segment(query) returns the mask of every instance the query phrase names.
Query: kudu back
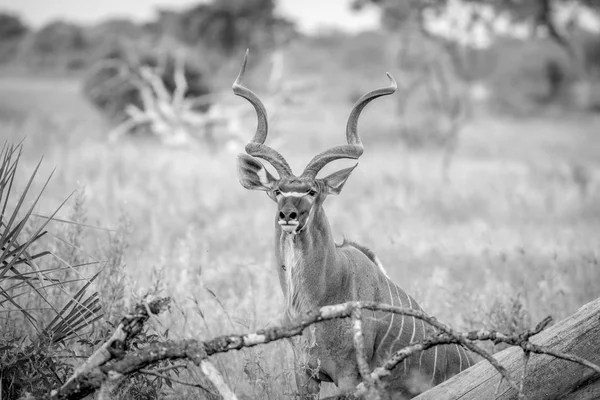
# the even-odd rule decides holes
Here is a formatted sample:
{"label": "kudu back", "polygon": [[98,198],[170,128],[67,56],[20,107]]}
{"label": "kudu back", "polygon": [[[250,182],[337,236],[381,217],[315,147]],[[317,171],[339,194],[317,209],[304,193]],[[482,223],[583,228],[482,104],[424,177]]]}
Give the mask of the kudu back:
{"label": "kudu back", "polygon": [[[357,159],[363,154],[363,146],[358,136],[357,125],[361,111],[369,102],[381,96],[393,94],[398,86],[388,73],[390,85],[367,93],[357,101],[350,114],[346,129],[346,144],[329,149],[315,156],[299,176],[295,176],[286,160],[275,150],[264,144],[268,131],[268,123],[265,107],[256,94],[242,84],[247,61],[247,52],[239,74],[233,85],[233,93],[248,100],[255,108],[259,120],[255,136],[245,147],[247,154],[239,154],[237,162],[239,181],[245,189],[264,191],[277,205],[275,220],[275,240],[276,268],[285,299],[285,317],[292,318],[322,306],[352,301],[372,301],[421,310],[416,301],[389,279],[382,265],[372,251],[357,243],[346,241],[340,245],[336,245],[322,205],[327,196],[339,194],[355,166],[340,170],[322,178],[317,178],[318,172],[331,161],[342,159]],[[296,376],[299,393],[302,398],[317,398],[321,381],[334,382],[343,393],[352,392],[360,381],[353,341],[351,322],[346,319],[321,323],[305,331],[306,343],[302,350],[305,360]],[[389,394],[404,396],[413,396],[471,366],[473,362],[469,355],[460,345],[447,345],[436,347],[412,356],[394,369],[393,374],[382,381]],[[395,351],[423,338],[434,330],[421,321],[411,317],[363,310],[363,329],[366,356],[371,369],[379,366]],[[257,158],[265,160],[273,166],[279,176],[275,178]]]}

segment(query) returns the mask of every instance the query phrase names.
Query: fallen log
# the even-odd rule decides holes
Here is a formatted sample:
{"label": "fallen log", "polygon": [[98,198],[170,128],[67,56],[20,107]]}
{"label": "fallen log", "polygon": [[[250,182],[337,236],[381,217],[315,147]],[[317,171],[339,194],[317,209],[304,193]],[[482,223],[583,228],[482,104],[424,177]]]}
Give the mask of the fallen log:
{"label": "fallen log", "polygon": [[[580,400],[600,398],[600,374],[583,365],[544,354],[535,354],[531,353],[526,368],[523,392],[527,400],[544,399],[561,399]],[[555,324],[530,339],[532,343],[560,352],[576,355],[596,364],[600,364],[600,298],[583,306],[573,315]],[[518,394],[506,381],[502,381],[499,373],[486,361],[481,361],[474,366],[416,397],[415,400],[452,399],[465,400],[498,399],[506,400],[518,398]],[[520,383],[525,360],[523,348],[511,347],[493,356],[509,371],[513,380]]]}

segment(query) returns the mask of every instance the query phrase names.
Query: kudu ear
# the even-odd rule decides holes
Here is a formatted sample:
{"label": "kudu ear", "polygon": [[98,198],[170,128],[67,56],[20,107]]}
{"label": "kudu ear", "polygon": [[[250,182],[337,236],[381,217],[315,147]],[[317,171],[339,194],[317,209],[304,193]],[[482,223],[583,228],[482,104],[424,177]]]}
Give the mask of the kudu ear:
{"label": "kudu ear", "polygon": [[239,183],[245,188],[249,190],[257,190],[268,191],[272,189],[277,180],[276,178],[271,175],[260,161],[253,157],[245,154],[239,154],[237,160],[237,168]]}
{"label": "kudu ear", "polygon": [[338,195],[341,191],[344,185],[349,177],[351,173],[356,167],[358,163],[352,167],[340,170],[333,173],[324,178],[323,179],[329,195]]}

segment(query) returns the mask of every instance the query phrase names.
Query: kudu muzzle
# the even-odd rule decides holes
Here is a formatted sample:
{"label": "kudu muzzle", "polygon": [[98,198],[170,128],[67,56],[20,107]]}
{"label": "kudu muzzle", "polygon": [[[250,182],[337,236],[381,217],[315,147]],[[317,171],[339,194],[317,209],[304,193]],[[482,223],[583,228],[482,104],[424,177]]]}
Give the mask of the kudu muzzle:
{"label": "kudu muzzle", "polygon": [[279,214],[279,218],[278,223],[283,231],[287,233],[296,233],[296,229],[297,229],[300,223],[298,219],[298,212],[294,206],[287,205],[280,209]]}

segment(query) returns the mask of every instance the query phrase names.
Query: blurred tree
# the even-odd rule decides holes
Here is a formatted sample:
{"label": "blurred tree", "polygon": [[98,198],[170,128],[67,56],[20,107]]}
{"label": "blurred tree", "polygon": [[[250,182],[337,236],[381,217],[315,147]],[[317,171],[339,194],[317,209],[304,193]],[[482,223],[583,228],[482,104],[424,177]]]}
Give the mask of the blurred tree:
{"label": "blurred tree", "polygon": [[7,13],[0,12],[0,63],[12,60],[17,53],[20,44],[29,31],[29,28],[24,24],[19,16]]}
{"label": "blurred tree", "polygon": [[84,30],[80,26],[70,23],[61,21],[57,21],[48,24],[35,33],[32,45],[33,49],[42,54],[54,54],[85,49],[88,43],[85,36]]}
{"label": "blurred tree", "polygon": [[274,13],[275,5],[275,0],[215,0],[209,3],[201,3],[180,13],[170,12],[161,12],[159,22],[163,32],[173,35],[191,45],[202,44],[211,49],[221,51],[228,55],[239,50],[250,47],[256,51],[277,47],[279,41],[285,41],[293,31],[292,23]]}
{"label": "blurred tree", "polygon": [[115,39],[124,40],[122,39],[135,40],[142,39],[147,33],[146,29],[142,26],[128,19],[109,19],[87,29],[87,36],[89,37],[89,41],[95,46],[103,42],[110,41]]}
{"label": "blurred tree", "polygon": [[22,38],[30,29],[24,24],[19,16],[13,14],[0,12],[0,41],[16,39]]}
{"label": "blurred tree", "polygon": [[[528,39],[535,37],[547,37],[566,51],[564,59],[538,58],[540,52],[524,54],[525,59],[517,59],[515,68],[523,67],[528,62],[535,62],[540,66],[538,75],[546,80],[544,94],[532,96],[529,100],[539,103],[553,102],[570,89],[575,104],[591,109],[590,72],[593,66],[585,60],[598,52],[586,50],[576,38],[581,29],[600,33],[600,1],[584,0],[353,0],[351,4],[356,11],[369,5],[380,8],[382,25],[391,33],[391,63],[401,68],[403,76],[399,88],[398,113],[401,137],[439,142],[444,149],[443,173],[446,179],[453,155],[458,147],[460,126],[472,112],[472,104],[484,86],[482,72],[491,73],[496,63],[490,56],[501,53],[490,51],[491,46],[500,42],[499,38]],[[423,73],[433,67],[440,70],[439,76],[448,76],[455,79],[438,79],[437,90],[431,90],[424,107],[419,104],[419,111],[426,110],[426,121],[414,121],[414,113],[407,110],[409,98],[415,104],[415,88],[436,80]],[[517,85],[511,85],[510,95],[523,89]],[[439,120],[439,128],[431,124]],[[426,105],[433,100],[434,108]],[[410,149],[411,144],[405,141]]]}
{"label": "blurred tree", "polygon": [[[471,50],[488,47],[498,36],[515,36],[521,38],[537,36],[548,37],[565,50],[576,77],[575,81],[589,81],[590,70],[598,67],[588,60],[594,52],[580,36],[582,31],[592,32],[596,37],[600,32],[600,1],[591,0],[401,0],[353,0],[352,7],[357,11],[370,4],[381,9],[382,23],[389,31],[416,30],[445,47],[454,67],[456,76],[467,82],[473,81],[473,67],[475,53]],[[556,63],[546,68],[549,94],[558,94],[556,83],[566,83],[563,72],[557,72]]]}
{"label": "blurred tree", "polygon": [[[381,8],[381,20],[383,27],[392,33],[388,52],[391,58],[390,63],[401,70],[397,100],[398,135],[408,149],[437,149],[442,151],[441,174],[445,182],[450,179],[450,168],[459,143],[461,130],[470,114],[469,90],[478,79],[478,63],[486,60],[477,52],[482,46],[482,41],[474,35],[456,35],[463,32],[470,16],[464,9],[452,9],[448,6],[453,0],[355,0],[352,4],[354,9],[359,10],[368,5],[374,5]],[[443,23],[430,24],[432,19],[438,19],[450,10],[454,14]],[[445,28],[445,32],[439,33],[434,29]]]}
{"label": "blurred tree", "polygon": [[87,66],[87,58],[90,47],[90,43],[86,33],[85,29],[75,24],[62,21],[56,21],[48,24],[33,34],[24,44],[23,53],[26,61],[30,66],[58,70],[79,70]]}

